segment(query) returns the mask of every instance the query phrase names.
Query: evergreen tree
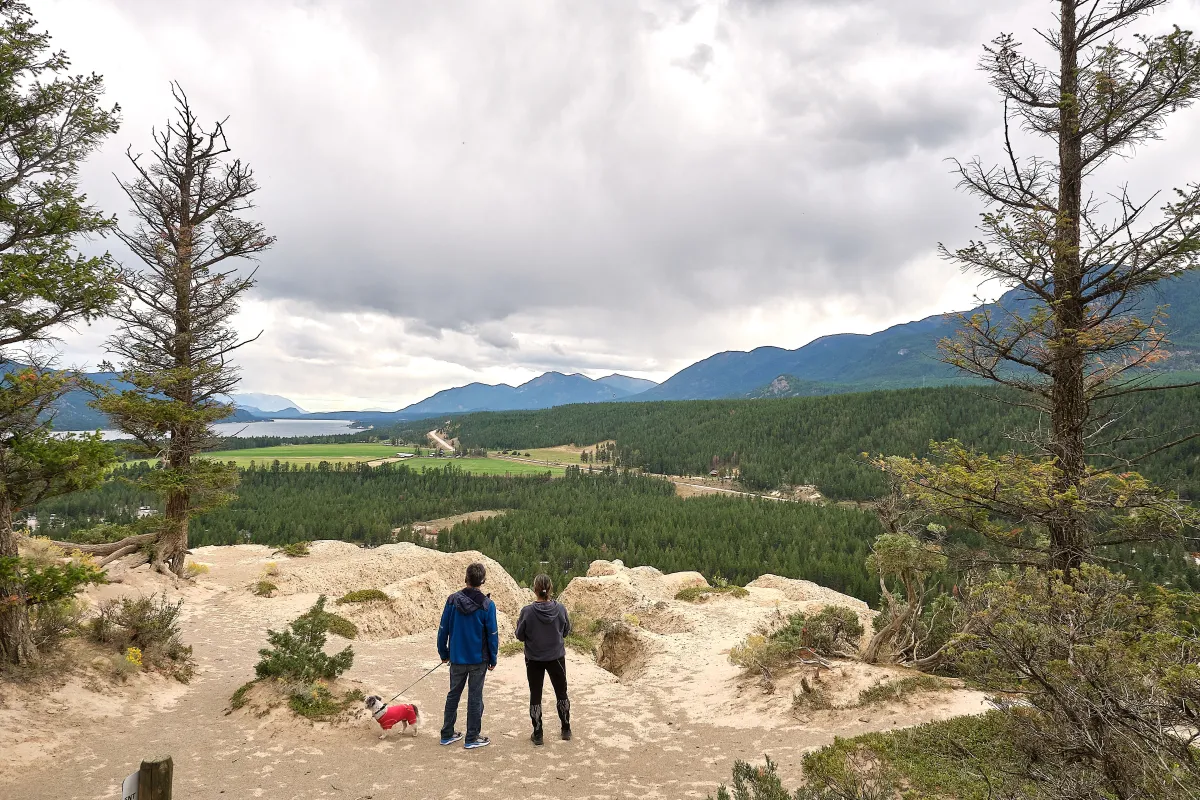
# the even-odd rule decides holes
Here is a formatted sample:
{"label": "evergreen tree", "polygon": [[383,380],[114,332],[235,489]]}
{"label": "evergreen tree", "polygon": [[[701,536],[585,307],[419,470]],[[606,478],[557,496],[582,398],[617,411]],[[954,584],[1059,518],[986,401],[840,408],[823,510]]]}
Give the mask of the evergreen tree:
{"label": "evergreen tree", "polygon": [[[37,658],[29,630],[28,566],[19,559],[12,515],[39,500],[97,483],[112,454],[95,436],[56,438],[50,434],[49,414],[54,400],[78,384],[72,377],[46,370],[37,346],[53,337],[60,326],[89,321],[103,312],[113,299],[113,265],[108,255],[84,257],[73,248],[76,237],[109,231],[113,221],[89,205],[75,182],[79,164],[118,128],[118,108],[101,108],[102,77],[68,75],[69,61],[63,52],[49,52],[49,34],[37,30],[27,5],[0,1],[0,187],[0,417],[0,660],[21,665]],[[34,365],[24,368],[10,361],[18,357]]]}
{"label": "evergreen tree", "polygon": [[161,467],[145,478],[165,500],[165,515],[152,560],[157,570],[182,576],[190,516],[227,500],[236,484],[236,469],[195,456],[217,443],[211,425],[233,413],[233,407],[221,401],[238,385],[239,373],[228,359],[247,342],[229,325],[242,295],[254,285],[253,275],[240,275],[226,262],[254,257],[274,243],[261,224],[243,218],[258,187],[250,168],[238,159],[226,159],[230,151],[222,121],[206,131],[200,124],[181,87],[172,85],[177,117],[154,135],[155,149],[148,163],[126,151],[137,178],[120,184],[132,202],[136,226],[118,234],[145,266],[142,270],[123,273],[123,297],[116,313],[122,328],[109,340],[108,349],[121,360],[121,377],[134,388],[102,398],[98,403],[118,428],[137,439],[147,455],[161,460]]}
{"label": "evergreen tree", "polygon": [[[967,269],[1020,290],[1028,306],[961,318],[958,336],[942,343],[944,360],[968,373],[1017,390],[1018,402],[1032,408],[1041,419],[1021,434],[1033,453],[994,459],[951,441],[937,447],[932,462],[886,461],[884,467],[908,482],[934,507],[1021,555],[1019,560],[1069,572],[1092,558],[1104,544],[1172,538],[1187,524],[1188,508],[1132,471],[1149,452],[1112,459],[1115,444],[1144,437],[1143,431],[1121,430],[1124,402],[1140,393],[1171,388],[1154,382],[1153,366],[1165,358],[1162,309],[1139,314],[1147,289],[1200,265],[1200,183],[1181,188],[1155,219],[1148,205],[1122,192],[1109,205],[1095,199],[1087,181],[1113,157],[1129,157],[1140,144],[1158,137],[1169,114],[1192,104],[1200,93],[1200,48],[1187,30],[1118,39],[1124,29],[1166,4],[1168,0],[1058,0],[1057,27],[1042,36],[1059,61],[1046,67],[1024,54],[1012,34],[1001,35],[985,51],[981,66],[1004,101],[1006,163],[991,167],[977,160],[959,166],[962,184],[988,206],[982,218],[982,239],[943,255]],[[1054,155],[1020,156],[1008,129],[1014,123],[1043,140]]]}

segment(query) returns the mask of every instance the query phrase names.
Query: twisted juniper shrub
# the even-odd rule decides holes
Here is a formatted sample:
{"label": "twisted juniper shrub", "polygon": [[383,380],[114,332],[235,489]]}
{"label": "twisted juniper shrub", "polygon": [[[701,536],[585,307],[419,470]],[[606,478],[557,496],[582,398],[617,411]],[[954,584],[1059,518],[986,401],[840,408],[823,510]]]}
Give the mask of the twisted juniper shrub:
{"label": "twisted juniper shrub", "polygon": [[769,670],[793,664],[808,651],[829,657],[854,657],[864,629],[853,610],[839,606],[826,606],[813,616],[800,612],[790,615],[783,626],[774,632],[753,634],[731,650],[730,661],[751,671]]}

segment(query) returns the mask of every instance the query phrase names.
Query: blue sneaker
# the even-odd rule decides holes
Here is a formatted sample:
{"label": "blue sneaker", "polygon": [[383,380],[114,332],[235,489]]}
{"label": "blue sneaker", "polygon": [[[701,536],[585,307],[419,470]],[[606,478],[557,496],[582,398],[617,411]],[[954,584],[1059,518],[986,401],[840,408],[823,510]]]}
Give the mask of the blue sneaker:
{"label": "blue sneaker", "polygon": [[440,743],[442,745],[448,745],[458,741],[463,738],[463,732],[455,732],[449,737],[445,737],[441,738]]}
{"label": "blue sneaker", "polygon": [[464,746],[465,749],[472,749],[485,747],[490,745],[490,738],[481,736],[474,740],[466,742]]}

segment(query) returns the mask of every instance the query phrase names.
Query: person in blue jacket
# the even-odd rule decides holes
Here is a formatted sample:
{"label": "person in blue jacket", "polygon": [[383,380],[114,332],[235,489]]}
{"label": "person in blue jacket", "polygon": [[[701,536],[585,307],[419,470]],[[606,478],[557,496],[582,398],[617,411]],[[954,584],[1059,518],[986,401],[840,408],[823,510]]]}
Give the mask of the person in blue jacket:
{"label": "person in blue jacket", "polygon": [[495,603],[479,590],[487,578],[484,564],[473,563],[466,569],[466,586],[448,598],[442,615],[438,633],[437,646],[442,663],[450,663],[450,686],[446,702],[441,738],[441,745],[448,745],[463,739],[463,733],[454,730],[464,685],[468,690],[467,719],[465,749],[471,749],[489,746],[490,739],[481,735],[483,710],[483,690],[486,673],[496,667],[499,645]]}

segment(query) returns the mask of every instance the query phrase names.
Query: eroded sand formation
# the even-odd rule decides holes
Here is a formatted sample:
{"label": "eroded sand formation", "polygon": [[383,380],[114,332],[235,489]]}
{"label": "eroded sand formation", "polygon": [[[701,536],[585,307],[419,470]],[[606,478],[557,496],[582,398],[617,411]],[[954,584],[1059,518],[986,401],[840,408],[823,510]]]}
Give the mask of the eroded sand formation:
{"label": "eroded sand formation", "polygon": [[[854,609],[869,630],[871,612],[864,603],[815,584],[767,575],[749,584],[746,597],[714,596],[699,604],[674,599],[682,588],[704,585],[703,576],[599,561],[560,593],[577,619],[609,621],[596,658],[573,651],[567,656],[577,739],[535,751],[529,744],[524,666],[520,654],[503,658],[487,683],[485,729],[496,744],[482,752],[438,747],[435,738],[444,698],[445,674],[436,672],[406,696],[428,715],[422,736],[379,741],[368,717],[356,713],[337,723],[312,723],[252,707],[227,714],[231,692],[250,679],[267,627],[279,629],[326,593],[332,607],[359,625],[355,663],[340,684],[389,697],[438,663],[433,637],[446,595],[459,587],[466,564],[481,559],[488,567],[487,587],[499,609],[502,639],[509,640],[518,609],[532,597],[496,563],[476,553],[446,554],[404,543],[365,550],[343,542],[316,542],[307,558],[286,558],[257,545],[197,548],[191,558],[210,572],[177,587],[143,567],[119,585],[97,587],[88,594],[92,601],[121,594],[162,592],[185,601],[184,634],[195,649],[199,672],[189,685],[145,673],[122,685],[84,664],[65,682],[24,689],[0,684],[0,794],[30,798],[107,798],[143,756],[165,752],[174,755],[178,796],[441,798],[635,797],[648,798],[704,797],[728,776],[733,760],[772,755],[788,783],[798,782],[802,754],[833,739],[984,710],[982,695],[958,689],[865,709],[794,712],[791,699],[800,674],[782,676],[770,695],[728,661],[728,651],[748,635],[792,613],[836,603]],[[836,705],[849,705],[862,688],[903,675],[902,671],[842,661],[822,682]],[[336,597],[363,588],[381,589],[389,601],[333,606]],[[279,590],[271,597],[257,597],[250,588],[267,574]],[[348,643],[331,635],[330,651]]]}

